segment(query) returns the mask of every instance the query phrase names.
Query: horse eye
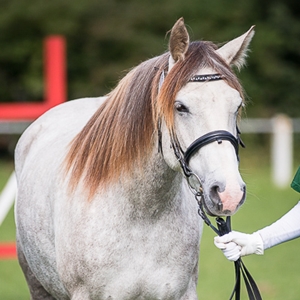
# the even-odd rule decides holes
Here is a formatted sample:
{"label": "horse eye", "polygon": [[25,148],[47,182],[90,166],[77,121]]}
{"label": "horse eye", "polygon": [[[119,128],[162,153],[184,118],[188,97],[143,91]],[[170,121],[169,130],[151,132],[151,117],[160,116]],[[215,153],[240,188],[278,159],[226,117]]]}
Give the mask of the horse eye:
{"label": "horse eye", "polygon": [[179,102],[176,102],[175,105],[175,107],[178,112],[182,112],[186,113],[189,112],[188,108],[186,106]]}

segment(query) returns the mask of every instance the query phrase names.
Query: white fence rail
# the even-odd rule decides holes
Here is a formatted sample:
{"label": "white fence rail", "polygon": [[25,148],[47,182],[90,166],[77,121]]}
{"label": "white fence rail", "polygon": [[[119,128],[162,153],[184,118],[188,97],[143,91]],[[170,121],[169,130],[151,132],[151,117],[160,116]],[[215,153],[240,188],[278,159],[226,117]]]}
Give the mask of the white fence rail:
{"label": "white fence rail", "polygon": [[[286,115],[281,114],[269,119],[256,118],[250,119],[243,119],[240,126],[243,134],[248,133],[267,133],[272,134],[271,155],[272,178],[275,184],[279,187],[283,187],[289,184],[292,175],[293,161],[293,133],[300,132],[300,119],[293,119],[286,116]],[[22,133],[31,123],[27,121],[20,121],[16,122],[8,121],[0,121],[0,135],[17,135]]]}
{"label": "white fence rail", "polygon": [[0,120],[0,135],[12,135],[14,134],[19,135],[23,133],[24,131],[31,123],[30,121],[6,121]]}
{"label": "white fence rail", "polygon": [[270,119],[246,119],[241,122],[241,131],[244,133],[267,133],[272,134],[271,151],[271,158],[272,178],[275,185],[282,188],[287,186],[290,183],[293,171],[293,139],[294,133],[300,133],[300,119],[294,119],[282,114],[280,114]]}

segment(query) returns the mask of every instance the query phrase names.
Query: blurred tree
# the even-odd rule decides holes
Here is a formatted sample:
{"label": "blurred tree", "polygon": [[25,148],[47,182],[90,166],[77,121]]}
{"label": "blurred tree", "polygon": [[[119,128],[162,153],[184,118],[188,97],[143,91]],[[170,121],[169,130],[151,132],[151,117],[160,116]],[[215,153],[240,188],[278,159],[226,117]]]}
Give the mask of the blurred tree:
{"label": "blurred tree", "polygon": [[243,33],[252,25],[256,25],[256,35],[251,46],[252,51],[248,60],[248,68],[239,75],[249,97],[248,116],[267,117],[277,112],[284,112],[294,117],[300,115],[300,108],[298,104],[298,80],[300,69],[300,38],[300,11],[298,3],[294,0],[266,0],[262,1],[254,0],[237,1],[233,0],[204,0],[200,1],[194,0],[84,0],[53,0],[49,1],[33,0],[0,0],[0,101],[26,101],[39,100],[43,98],[42,40],[46,35],[61,34],[66,37],[68,48],[68,93],[70,99],[81,97],[102,95],[108,92],[124,74],[123,72],[150,57],[158,55],[167,50],[167,42],[166,33],[180,16],[184,17],[193,40],[200,39],[222,42],[227,41]]}

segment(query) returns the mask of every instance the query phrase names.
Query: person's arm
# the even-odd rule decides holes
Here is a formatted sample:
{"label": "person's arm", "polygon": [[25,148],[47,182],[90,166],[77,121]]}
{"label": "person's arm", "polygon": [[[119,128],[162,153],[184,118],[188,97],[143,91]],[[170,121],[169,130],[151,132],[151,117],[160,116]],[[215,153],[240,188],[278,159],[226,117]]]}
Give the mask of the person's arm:
{"label": "person's arm", "polygon": [[277,221],[266,227],[251,234],[247,234],[233,231],[221,237],[215,237],[214,241],[216,246],[223,251],[224,255],[230,260],[237,260],[241,256],[252,254],[263,254],[264,250],[265,250],[281,243],[291,240],[300,236],[300,201],[299,203]]}

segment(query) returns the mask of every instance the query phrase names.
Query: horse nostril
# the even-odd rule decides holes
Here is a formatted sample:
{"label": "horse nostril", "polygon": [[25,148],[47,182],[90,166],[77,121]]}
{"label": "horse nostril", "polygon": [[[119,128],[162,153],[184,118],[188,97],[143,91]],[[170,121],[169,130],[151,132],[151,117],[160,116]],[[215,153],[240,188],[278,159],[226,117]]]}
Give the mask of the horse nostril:
{"label": "horse nostril", "polygon": [[219,194],[221,191],[220,186],[216,185],[215,185],[211,187],[210,192],[210,197],[212,201],[216,206],[218,211],[222,211],[223,209],[223,205],[220,198]]}
{"label": "horse nostril", "polygon": [[217,209],[219,212],[223,211],[223,205],[221,201],[220,202],[219,201],[217,205]]}
{"label": "horse nostril", "polygon": [[240,204],[241,206],[243,204],[246,198],[246,185],[243,185],[242,189],[241,189],[243,193],[243,195],[241,199]]}
{"label": "horse nostril", "polygon": [[218,196],[219,188],[219,186],[215,185],[216,186],[212,186],[210,191],[210,195],[213,199]]}
{"label": "horse nostril", "polygon": [[210,187],[209,191],[209,195],[211,203],[216,213],[220,213],[224,214],[227,213],[231,213],[237,210],[237,208],[241,206],[245,200],[246,196],[246,185],[230,185],[226,186],[219,182],[215,182],[215,184]]}

